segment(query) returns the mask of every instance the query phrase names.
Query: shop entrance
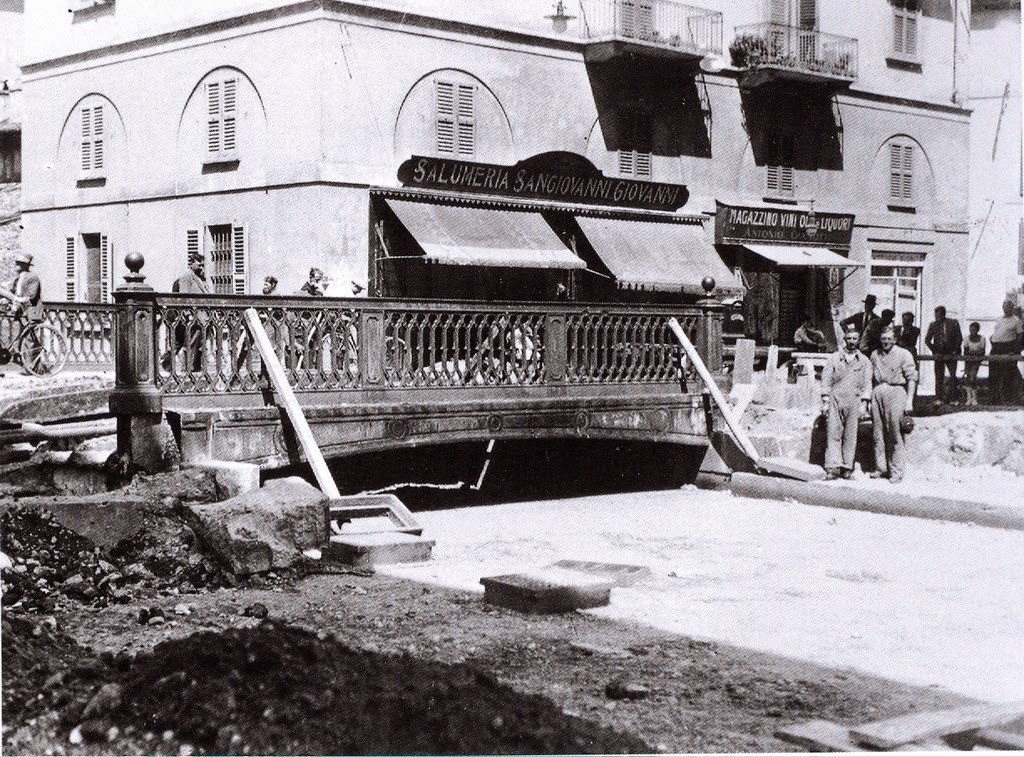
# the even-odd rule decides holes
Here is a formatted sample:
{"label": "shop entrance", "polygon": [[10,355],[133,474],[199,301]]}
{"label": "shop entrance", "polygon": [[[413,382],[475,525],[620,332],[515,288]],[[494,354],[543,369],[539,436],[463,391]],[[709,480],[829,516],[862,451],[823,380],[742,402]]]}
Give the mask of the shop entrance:
{"label": "shop entrance", "polygon": [[919,266],[904,266],[888,264],[878,264],[873,262],[870,271],[870,280],[868,292],[877,298],[876,313],[888,308],[896,314],[894,320],[898,325],[904,312],[913,312],[916,326],[921,327],[922,321],[921,303],[922,279],[923,268]]}

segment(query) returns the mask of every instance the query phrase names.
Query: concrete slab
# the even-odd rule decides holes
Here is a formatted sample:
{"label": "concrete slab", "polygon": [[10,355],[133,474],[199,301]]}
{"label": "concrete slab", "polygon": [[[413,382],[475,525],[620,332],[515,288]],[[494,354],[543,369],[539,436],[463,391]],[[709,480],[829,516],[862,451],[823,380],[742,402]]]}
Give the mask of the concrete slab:
{"label": "concrete slab", "polygon": [[861,751],[861,747],[850,738],[848,728],[829,721],[821,720],[816,720],[805,723],[783,727],[775,731],[774,735],[780,740],[794,744],[813,752],[854,752]]}
{"label": "concrete slab", "polygon": [[648,566],[563,559],[545,567],[578,572],[614,581],[614,585],[622,587],[631,586],[642,580],[651,576],[651,570]]}
{"label": "concrete slab", "polygon": [[611,578],[590,575],[576,570],[567,570],[550,566],[533,572],[480,578],[480,582],[485,588],[484,601],[526,613],[560,613],[609,605],[611,589],[616,585]]}
{"label": "concrete slab", "polygon": [[336,534],[331,536],[322,553],[324,559],[332,560],[357,567],[371,567],[375,565],[422,562],[430,559],[435,542],[420,536],[398,532]]}

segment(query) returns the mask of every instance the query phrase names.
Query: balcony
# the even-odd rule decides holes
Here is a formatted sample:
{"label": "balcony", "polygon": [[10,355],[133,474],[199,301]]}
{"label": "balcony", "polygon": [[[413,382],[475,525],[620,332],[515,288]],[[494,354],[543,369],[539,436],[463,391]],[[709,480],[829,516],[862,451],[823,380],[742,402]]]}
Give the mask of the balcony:
{"label": "balcony", "polygon": [[761,23],[736,28],[736,36],[728,48],[732,65],[745,71],[741,84],[746,87],[755,87],[771,81],[780,80],[804,82],[843,87],[852,83],[857,78],[857,39],[773,23]]}
{"label": "balcony", "polygon": [[586,42],[585,56],[588,61],[605,61],[623,55],[636,54],[648,56],[698,60],[710,54],[720,54],[722,49],[722,13],[666,0],[580,0],[580,32]]}

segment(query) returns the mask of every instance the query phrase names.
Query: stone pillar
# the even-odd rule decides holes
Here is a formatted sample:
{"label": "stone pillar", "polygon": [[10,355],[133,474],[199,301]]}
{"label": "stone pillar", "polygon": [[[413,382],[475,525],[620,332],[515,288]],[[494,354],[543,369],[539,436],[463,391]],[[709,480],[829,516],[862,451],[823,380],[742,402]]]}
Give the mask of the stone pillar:
{"label": "stone pillar", "polygon": [[145,260],[140,253],[129,253],[124,260],[130,272],[125,277],[125,283],[115,290],[115,386],[109,398],[109,409],[117,418],[117,438],[118,454],[132,468],[152,473],[168,467],[165,451],[166,430],[163,423],[162,394],[158,384],[157,328],[155,294],[152,288],[144,283],[144,276],[140,272]]}
{"label": "stone pillar", "polygon": [[697,343],[694,345],[709,371],[713,373],[721,370],[723,365],[722,354],[722,346],[723,306],[720,301],[710,296],[715,287],[715,280],[710,277],[705,277],[702,284],[707,296],[696,303],[702,310],[702,317],[699,322],[697,334]]}

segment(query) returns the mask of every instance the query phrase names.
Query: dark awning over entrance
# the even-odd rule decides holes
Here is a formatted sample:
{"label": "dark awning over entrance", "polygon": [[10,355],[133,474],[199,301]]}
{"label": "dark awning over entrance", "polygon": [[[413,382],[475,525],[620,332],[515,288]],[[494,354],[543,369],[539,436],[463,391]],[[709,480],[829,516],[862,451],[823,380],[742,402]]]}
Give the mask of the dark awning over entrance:
{"label": "dark awning over entrance", "polygon": [[708,276],[713,277],[719,289],[741,289],[741,284],[724,263],[712,245],[706,241],[702,226],[694,224],[666,223],[583,217],[577,217],[579,226],[598,255],[615,277],[619,286],[623,287],[694,293],[702,293],[701,281]]}
{"label": "dark awning over entrance", "polygon": [[744,243],[744,247],[754,253],[780,266],[834,267],[863,267],[863,265],[824,247],[814,247],[787,245],[771,245],[748,243]]}
{"label": "dark awning over entrance", "polygon": [[539,213],[450,206],[388,199],[387,204],[423,250],[428,260],[449,265],[569,269],[586,268],[585,263],[567,248]]}

